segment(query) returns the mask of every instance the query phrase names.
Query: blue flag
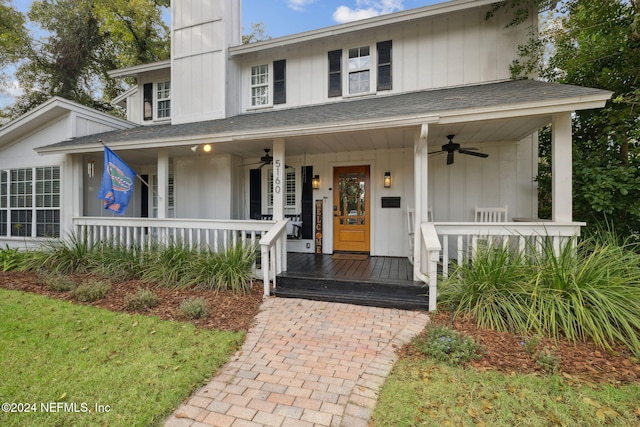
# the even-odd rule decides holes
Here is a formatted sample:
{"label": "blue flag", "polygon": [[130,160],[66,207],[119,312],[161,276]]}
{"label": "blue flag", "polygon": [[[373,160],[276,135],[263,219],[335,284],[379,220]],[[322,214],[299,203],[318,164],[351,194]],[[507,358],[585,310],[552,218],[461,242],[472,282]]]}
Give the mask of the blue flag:
{"label": "blue flag", "polygon": [[113,152],[109,148],[105,146],[104,153],[104,169],[101,186],[97,198],[104,200],[105,208],[123,216],[133,192],[136,172],[132,169]]}

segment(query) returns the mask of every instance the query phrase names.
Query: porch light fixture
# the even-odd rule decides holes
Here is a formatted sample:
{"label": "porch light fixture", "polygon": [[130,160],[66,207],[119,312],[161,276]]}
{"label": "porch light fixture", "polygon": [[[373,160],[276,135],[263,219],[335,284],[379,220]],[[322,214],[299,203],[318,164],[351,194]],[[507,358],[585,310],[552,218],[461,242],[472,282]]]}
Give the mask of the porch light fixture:
{"label": "porch light fixture", "polygon": [[87,171],[89,179],[94,177],[95,169],[95,164],[93,160],[89,160],[87,163]]}
{"label": "porch light fixture", "polygon": [[[213,148],[211,144],[205,144],[202,146],[202,150],[206,153],[210,153],[211,152]],[[191,151],[195,153],[196,153],[200,145],[195,145],[191,147],[190,146]]]}
{"label": "porch light fixture", "polygon": [[314,175],[312,179],[312,188],[313,190],[317,190],[320,189],[320,179],[319,175]]}
{"label": "porch light fixture", "polygon": [[390,172],[385,172],[383,181],[384,185],[384,188],[390,188],[391,186],[391,176]]}

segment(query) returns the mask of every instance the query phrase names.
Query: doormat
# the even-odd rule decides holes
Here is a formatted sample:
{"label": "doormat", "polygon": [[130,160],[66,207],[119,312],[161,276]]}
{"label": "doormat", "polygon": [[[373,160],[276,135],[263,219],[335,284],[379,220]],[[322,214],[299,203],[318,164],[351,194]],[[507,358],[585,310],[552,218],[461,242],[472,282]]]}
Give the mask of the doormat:
{"label": "doormat", "polygon": [[341,253],[337,253],[332,255],[332,259],[339,260],[356,260],[363,261],[368,259],[369,255],[365,254],[357,254]]}

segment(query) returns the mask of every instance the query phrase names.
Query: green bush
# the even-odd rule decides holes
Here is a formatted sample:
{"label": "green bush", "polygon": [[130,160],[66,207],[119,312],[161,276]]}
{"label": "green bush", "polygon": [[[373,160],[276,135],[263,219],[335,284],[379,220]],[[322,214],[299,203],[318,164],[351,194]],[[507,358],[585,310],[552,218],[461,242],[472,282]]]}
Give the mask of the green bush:
{"label": "green bush", "polygon": [[546,245],[541,254],[528,247],[528,252],[537,254],[527,259],[511,250],[500,247],[479,251],[471,263],[464,265],[440,287],[440,302],[457,306],[457,313],[466,313],[475,316],[479,326],[528,335],[539,333],[557,339],[562,335],[571,341],[590,340],[602,348],[609,349],[616,343],[621,343],[628,347],[636,356],[640,355],[640,278],[639,257],[636,244],[621,241],[610,233],[604,232],[582,240],[577,247],[570,241],[556,253],[552,245]]}
{"label": "green bush", "polygon": [[96,301],[105,297],[111,288],[110,284],[105,282],[93,279],[89,279],[71,291],[71,297],[76,300],[82,302],[91,302]]}
{"label": "green bush", "polygon": [[77,287],[76,283],[69,277],[65,275],[58,273],[50,273],[44,275],[42,279],[43,282],[47,288],[55,292],[64,292],[71,291]]}
{"label": "green bush", "polygon": [[30,256],[25,259],[23,265],[23,269],[30,271],[37,271],[41,269],[45,269],[52,272],[71,273],[86,273],[92,271],[96,263],[96,245],[89,243],[86,234],[81,236],[73,232],[67,239],[52,239],[46,242],[41,250],[31,251]]}
{"label": "green bush", "polygon": [[127,309],[138,311],[143,311],[156,306],[159,304],[160,299],[152,290],[144,288],[139,288],[135,294],[129,294],[129,293],[125,295],[125,305]]}
{"label": "green bush", "polygon": [[557,373],[560,366],[561,359],[560,355],[555,353],[555,350],[546,347],[542,350],[537,352],[534,357],[537,364],[539,364],[545,372],[549,374],[553,374]]}
{"label": "green bush", "polygon": [[251,245],[246,245],[239,241],[236,245],[225,250],[217,252],[214,256],[215,263],[217,264],[217,269],[215,273],[215,285],[217,290],[229,290],[235,293],[245,293],[250,290],[252,282],[252,267],[256,259],[256,247]]}
{"label": "green bush", "polygon": [[427,325],[424,336],[421,335],[415,338],[413,343],[416,348],[424,354],[432,358],[452,366],[464,364],[481,357],[478,353],[478,347],[476,343],[472,338],[447,327],[439,325]]}
{"label": "green bush", "polygon": [[10,271],[19,268],[24,257],[17,248],[12,249],[7,245],[5,249],[0,250],[0,271]]}
{"label": "green bush", "polygon": [[199,297],[197,298],[189,297],[182,301],[180,308],[184,316],[189,319],[194,319],[203,318],[207,317],[209,313],[208,304],[203,298]]}

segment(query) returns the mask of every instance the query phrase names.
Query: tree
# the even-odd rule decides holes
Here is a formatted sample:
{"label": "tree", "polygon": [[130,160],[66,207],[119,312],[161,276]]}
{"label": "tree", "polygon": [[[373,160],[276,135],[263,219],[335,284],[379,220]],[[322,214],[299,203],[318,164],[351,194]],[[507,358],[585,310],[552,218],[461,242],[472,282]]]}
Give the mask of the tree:
{"label": "tree", "polygon": [[113,112],[114,107],[108,102],[122,91],[121,82],[110,79],[106,73],[110,70],[169,58],[169,31],[162,19],[162,8],[168,6],[168,0],[117,0],[106,2],[95,0],[36,0],[32,5],[28,15],[31,22],[38,24],[46,34],[41,40],[29,40],[24,49],[24,58],[19,65],[16,75],[26,93],[10,108],[10,116],[15,117],[33,108],[53,96],[60,96],[103,111]]}
{"label": "tree", "polygon": [[0,68],[15,61],[19,56],[28,37],[25,28],[25,21],[22,14],[6,4],[6,0],[0,0]]}
{"label": "tree", "polygon": [[261,21],[257,23],[252,23],[250,32],[248,34],[242,35],[242,44],[248,44],[270,39],[272,38],[267,34],[265,26]]}
{"label": "tree", "polygon": [[[559,11],[548,18],[539,38],[533,38],[520,48],[521,58],[511,66],[515,78],[535,72],[548,81],[598,88],[613,91],[613,96],[603,109],[576,112],[573,121],[573,169],[574,219],[594,224],[605,219],[613,224],[620,235],[640,233],[640,124],[640,0],[565,0],[559,4]],[[549,209],[550,193],[550,167],[551,162],[550,137],[543,131],[540,143],[540,169],[538,178],[542,212]],[[540,0],[513,0],[507,3],[517,2],[521,8],[524,3],[538,4]]]}

